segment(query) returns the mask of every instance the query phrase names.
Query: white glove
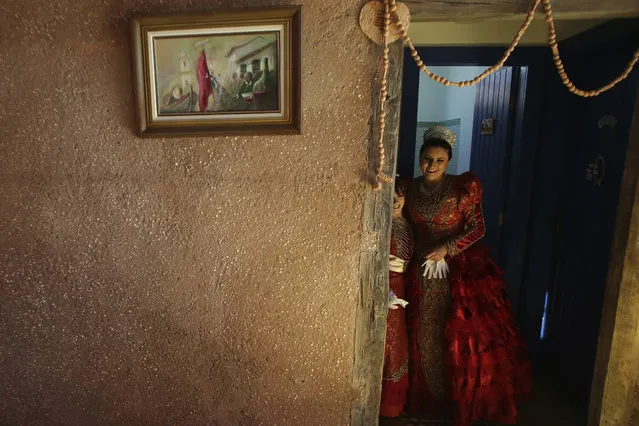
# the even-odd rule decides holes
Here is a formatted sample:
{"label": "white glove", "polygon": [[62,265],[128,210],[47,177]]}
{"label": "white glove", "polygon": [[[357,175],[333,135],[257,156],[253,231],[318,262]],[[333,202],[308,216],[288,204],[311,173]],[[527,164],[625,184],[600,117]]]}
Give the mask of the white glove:
{"label": "white glove", "polygon": [[436,262],[432,260],[426,260],[422,265],[424,268],[423,276],[429,279],[432,278],[433,274],[435,271],[437,262]]}
{"label": "white glove", "polygon": [[447,277],[449,272],[449,267],[443,258],[441,261],[426,260],[422,265],[424,267],[424,271],[423,276],[429,279],[435,278],[436,279],[442,279]]}
{"label": "white glove", "polygon": [[448,265],[444,259],[441,260],[437,262],[436,277],[438,274],[439,278],[447,278],[448,275],[450,270]]}
{"label": "white glove", "polygon": [[408,303],[408,302],[402,299],[398,298],[392,290],[390,290],[389,299],[389,303],[388,308],[393,310],[397,309],[401,306],[403,309]]}

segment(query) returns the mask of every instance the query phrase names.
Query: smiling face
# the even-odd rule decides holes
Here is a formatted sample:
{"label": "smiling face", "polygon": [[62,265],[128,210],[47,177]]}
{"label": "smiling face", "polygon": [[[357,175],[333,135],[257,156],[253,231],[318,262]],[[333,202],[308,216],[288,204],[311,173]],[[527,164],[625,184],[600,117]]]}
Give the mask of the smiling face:
{"label": "smiling face", "polygon": [[405,200],[405,199],[404,195],[395,191],[394,195],[393,206],[393,216],[394,218],[401,217],[402,215],[402,210],[404,206]]}
{"label": "smiling face", "polygon": [[420,168],[426,180],[427,181],[433,183],[441,180],[449,163],[449,152],[447,149],[437,146],[429,146],[424,149],[420,157]]}

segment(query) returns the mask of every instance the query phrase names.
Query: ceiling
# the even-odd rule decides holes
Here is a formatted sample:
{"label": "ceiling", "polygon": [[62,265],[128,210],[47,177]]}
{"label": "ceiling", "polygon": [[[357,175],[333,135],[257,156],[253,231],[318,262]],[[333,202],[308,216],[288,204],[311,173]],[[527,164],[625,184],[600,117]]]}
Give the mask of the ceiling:
{"label": "ceiling", "polygon": [[[453,22],[415,22],[410,24],[408,33],[415,46],[463,46],[467,45],[482,46],[508,45],[512,40],[519,30],[523,22],[523,18],[507,18],[503,19],[493,19],[474,22],[457,23]],[[558,42],[606,22],[604,19],[574,19],[572,20],[556,20],[555,25]],[[519,45],[528,46],[546,45],[547,41],[547,32],[546,23],[542,15],[534,19],[521,41]]]}

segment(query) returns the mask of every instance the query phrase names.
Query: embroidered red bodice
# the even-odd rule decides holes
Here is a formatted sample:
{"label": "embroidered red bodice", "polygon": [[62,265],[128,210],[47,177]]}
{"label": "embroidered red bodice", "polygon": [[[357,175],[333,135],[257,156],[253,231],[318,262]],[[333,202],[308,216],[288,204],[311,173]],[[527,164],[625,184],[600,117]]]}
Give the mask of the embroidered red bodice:
{"label": "embroidered red bodice", "polygon": [[430,188],[425,185],[423,177],[414,179],[407,194],[407,214],[415,232],[415,239],[417,243],[416,252],[418,256],[422,256],[428,251],[444,244],[450,257],[454,257],[484,237],[485,227],[482,211],[482,187],[480,182],[474,174],[469,172],[458,176],[446,175],[442,181],[434,188]]}

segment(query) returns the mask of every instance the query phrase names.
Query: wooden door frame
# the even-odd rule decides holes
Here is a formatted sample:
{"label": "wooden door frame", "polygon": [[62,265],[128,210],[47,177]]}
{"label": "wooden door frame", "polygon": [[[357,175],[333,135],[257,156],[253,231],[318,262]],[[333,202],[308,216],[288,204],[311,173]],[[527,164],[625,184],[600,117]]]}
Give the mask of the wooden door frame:
{"label": "wooden door frame", "polygon": [[588,425],[627,425],[636,424],[639,419],[639,411],[636,400],[639,387],[639,341],[636,336],[639,329],[639,89],[636,96],[634,113],[625,160],[624,174],[621,185],[606,285],[589,406]]}
{"label": "wooden door frame", "polygon": [[[633,390],[639,388],[639,365],[631,357],[639,352],[639,342],[634,341],[639,326],[639,228],[639,96],[628,147],[624,177],[622,184],[600,333],[589,411],[589,426],[604,424],[625,424],[637,415],[632,398]],[[393,189],[392,185],[384,184],[380,191],[373,191],[369,184],[366,188],[363,221],[363,232],[358,275],[359,290],[355,332],[355,350],[352,381],[354,396],[351,402],[350,424],[360,426],[378,425],[388,292],[388,265]],[[390,46],[389,58],[391,66],[388,78],[388,95],[386,107],[386,131],[383,142],[387,154],[384,171],[391,176],[395,175],[398,144],[403,58],[403,46],[397,42]],[[369,165],[377,155],[377,125],[379,114],[379,77],[373,86],[372,113],[370,122]],[[624,10],[639,14],[639,7],[634,0],[617,0],[616,6],[626,1]],[[367,178],[371,183],[375,174],[370,166]],[[584,3],[580,0],[572,5],[577,12]]]}

